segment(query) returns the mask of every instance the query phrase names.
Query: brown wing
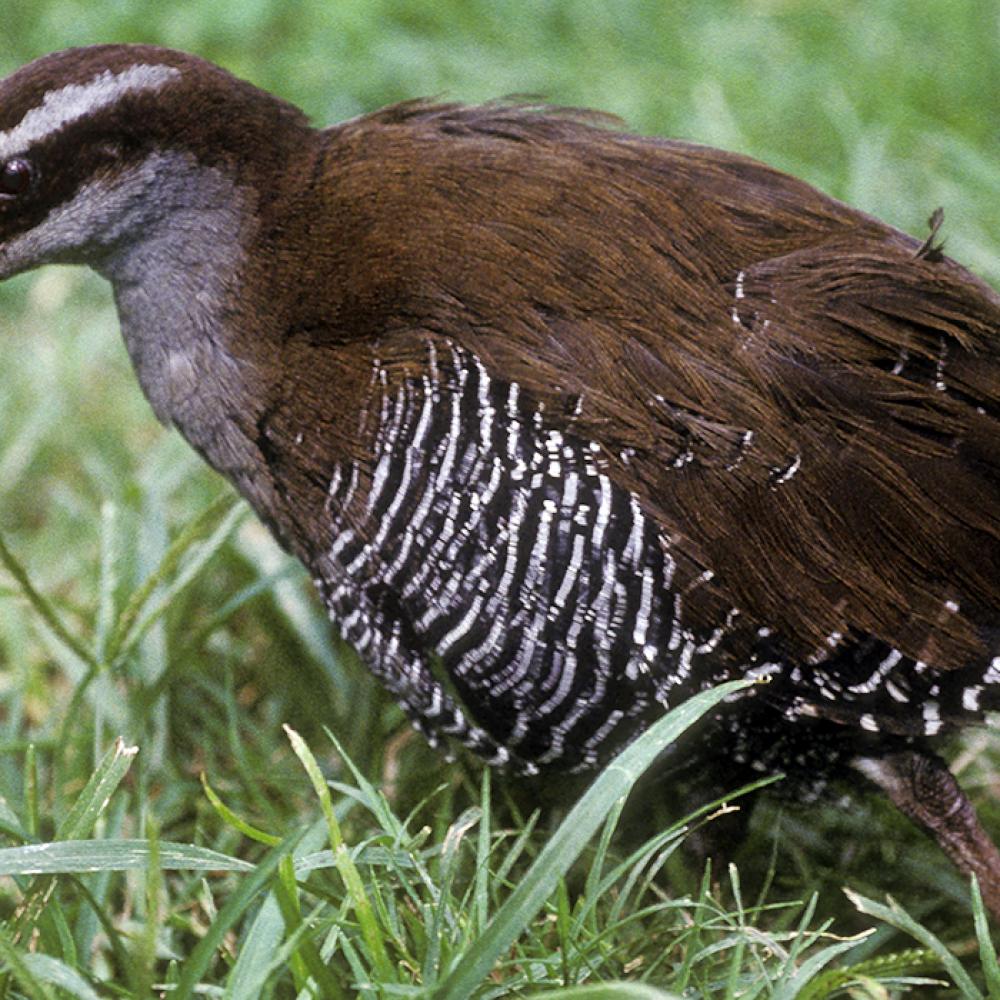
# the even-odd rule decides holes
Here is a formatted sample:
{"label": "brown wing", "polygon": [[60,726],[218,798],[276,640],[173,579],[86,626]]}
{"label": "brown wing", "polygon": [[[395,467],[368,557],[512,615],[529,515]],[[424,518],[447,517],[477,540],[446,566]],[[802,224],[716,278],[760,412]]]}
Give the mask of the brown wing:
{"label": "brown wing", "polygon": [[791,652],[811,656],[834,635],[873,634],[918,660],[943,668],[962,665],[985,650],[988,630],[1000,624],[1000,429],[997,422],[1000,388],[993,333],[999,312],[994,296],[949,263],[916,260],[910,246],[897,242],[832,242],[737,270],[722,317],[702,335],[716,350],[689,350],[670,339],[620,338],[602,361],[580,356],[581,384],[561,371],[521,379],[552,412],[561,405],[543,383],[573,385],[583,404],[571,428],[600,442],[617,477],[633,487],[676,545],[715,573],[722,603],[739,607],[750,619],[776,627]]}
{"label": "brown wing", "polygon": [[939,667],[961,666],[979,651],[1000,611],[1000,448],[997,420],[1000,383],[995,334],[1000,312],[995,295],[954,264],[915,256],[910,240],[850,235],[752,265],[735,278],[733,322],[741,341],[736,351],[753,359],[740,366],[755,383],[747,387],[762,410],[763,424],[744,421],[767,442],[762,460],[754,461],[749,448],[741,467],[728,470],[708,461],[684,477],[659,476],[656,497],[682,515],[683,528],[738,590],[735,599],[815,650],[828,635],[872,633],[913,657]]}
{"label": "brown wing", "polygon": [[382,330],[378,356],[405,369],[423,352],[412,332],[454,340],[479,355],[495,377],[515,379],[549,422],[597,442],[616,477],[635,490],[675,546],[716,575],[702,605],[706,622],[730,605],[779,632],[790,653],[808,657],[836,634],[865,633],[939,667],[958,666],[987,651],[988,631],[1000,623],[999,361],[996,343],[1000,301],[984,284],[935,251],[781,173],[744,158],[695,146],[617,135],[568,118],[540,116],[520,108],[416,108],[339,132],[337,142],[353,142],[357,158],[335,215],[351,222],[353,258],[336,262],[350,273],[352,324]]}

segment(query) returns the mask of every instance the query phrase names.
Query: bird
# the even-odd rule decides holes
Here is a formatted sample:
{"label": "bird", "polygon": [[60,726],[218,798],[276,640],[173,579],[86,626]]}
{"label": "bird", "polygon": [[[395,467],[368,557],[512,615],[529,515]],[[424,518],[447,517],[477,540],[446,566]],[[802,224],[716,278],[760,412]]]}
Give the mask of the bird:
{"label": "bird", "polygon": [[110,282],[133,370],[153,410],[237,489],[284,548],[304,563],[336,628],[432,746],[466,747],[489,764],[522,774],[592,770],[692,693],[735,678],[764,680],[720,707],[689,752],[713,759],[725,778],[783,774],[790,795],[809,802],[838,781],[863,777],[933,836],[963,874],[977,876],[989,911],[1000,919],[1000,855],[937,749],[942,737],[986,720],[1000,689],[1000,297],[942,250],[938,215],[921,241],[747,156],[680,141],[638,135],[600,113],[511,100],[469,105],[414,99],[320,129],[295,106],[194,55],[152,46],[112,44],[65,50],[41,57],[0,81],[0,279],[49,263],[86,264]]}

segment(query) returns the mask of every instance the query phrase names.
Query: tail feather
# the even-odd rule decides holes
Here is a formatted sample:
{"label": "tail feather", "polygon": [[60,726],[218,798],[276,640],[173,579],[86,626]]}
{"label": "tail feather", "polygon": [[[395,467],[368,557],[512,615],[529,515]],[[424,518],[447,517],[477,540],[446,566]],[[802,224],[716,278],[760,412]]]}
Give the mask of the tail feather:
{"label": "tail feather", "polygon": [[936,736],[974,725],[985,725],[987,712],[1000,711],[1000,642],[994,635],[988,645],[989,654],[955,670],[940,670],[910,656],[871,636],[841,640],[827,657],[790,669],[784,682],[777,683],[765,696],[788,716],[820,718],[873,733],[882,733],[907,737]]}

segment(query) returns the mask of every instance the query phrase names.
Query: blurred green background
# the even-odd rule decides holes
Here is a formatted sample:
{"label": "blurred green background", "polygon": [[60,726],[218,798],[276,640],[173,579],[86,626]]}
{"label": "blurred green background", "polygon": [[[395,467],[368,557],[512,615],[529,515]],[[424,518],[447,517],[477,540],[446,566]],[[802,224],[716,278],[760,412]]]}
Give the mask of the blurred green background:
{"label": "blurred green background", "polygon": [[[331,123],[401,99],[430,95],[473,101],[517,93],[614,112],[632,129],[728,147],[768,161],[922,238],[933,208],[944,206],[946,251],[1000,285],[1000,185],[997,98],[1000,93],[1000,4],[993,0],[697,0],[680,4],[647,0],[492,0],[284,2],[5,0],[0,21],[0,74],[55,48],[109,41],[152,42],[196,52],[301,105],[317,123]],[[147,636],[134,663],[80,691],[81,665],[59,650],[2,578],[0,590],[0,795],[16,800],[24,793],[21,751],[29,739],[39,745],[55,787],[87,775],[66,762],[78,750],[87,761],[119,731],[143,745],[140,816],[152,800],[163,827],[178,830],[198,808],[197,767],[222,777],[232,798],[251,771],[269,787],[244,782],[252,814],[295,815],[296,804],[280,797],[281,721],[290,717],[307,732],[329,721],[362,763],[379,756],[389,734],[406,732],[399,716],[370,680],[329,649],[323,615],[308,596],[308,587],[255,523],[247,520],[230,548]],[[0,286],[0,531],[81,636],[89,641],[161,556],[169,536],[223,488],[179,439],[157,427],[131,373],[106,285],[83,270],[49,268]],[[833,886],[865,869],[884,890],[917,853],[928,861],[908,890],[933,908],[943,889],[960,901],[965,891],[943,860],[919,839],[866,842],[866,820],[833,810],[826,826],[798,832],[791,878],[826,878]],[[958,762],[963,781],[995,822],[990,736],[971,736]],[[277,574],[265,598],[218,629],[211,614],[263,574]],[[431,782],[440,778],[439,757],[414,749]],[[107,592],[98,583],[101,561],[116,565],[116,584]]]}

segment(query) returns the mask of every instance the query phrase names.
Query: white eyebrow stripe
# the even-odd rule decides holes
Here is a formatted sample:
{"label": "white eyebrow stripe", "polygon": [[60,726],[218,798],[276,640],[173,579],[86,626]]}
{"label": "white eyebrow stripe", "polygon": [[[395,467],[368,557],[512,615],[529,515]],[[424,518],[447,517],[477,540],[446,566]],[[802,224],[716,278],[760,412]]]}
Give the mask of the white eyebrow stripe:
{"label": "white eyebrow stripe", "polygon": [[41,104],[28,111],[17,125],[0,135],[0,158],[5,159],[13,155],[27,151],[30,145],[55,133],[71,122],[81,118],[95,110],[114,104],[125,94],[158,88],[181,71],[176,67],[160,64],[138,64],[116,74],[106,69],[84,84],[71,84],[46,94]]}

